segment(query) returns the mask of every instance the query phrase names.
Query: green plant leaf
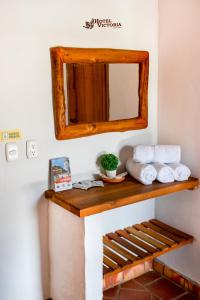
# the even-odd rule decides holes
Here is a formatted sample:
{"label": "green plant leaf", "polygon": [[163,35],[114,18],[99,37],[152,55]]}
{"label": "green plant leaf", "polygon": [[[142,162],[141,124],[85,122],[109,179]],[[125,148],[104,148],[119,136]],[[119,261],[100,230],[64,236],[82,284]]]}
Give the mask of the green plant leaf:
{"label": "green plant leaf", "polygon": [[109,153],[110,154],[106,154],[102,155],[102,156],[100,161],[102,166],[105,170],[112,171],[117,169],[118,164],[119,160],[118,157],[113,154]]}

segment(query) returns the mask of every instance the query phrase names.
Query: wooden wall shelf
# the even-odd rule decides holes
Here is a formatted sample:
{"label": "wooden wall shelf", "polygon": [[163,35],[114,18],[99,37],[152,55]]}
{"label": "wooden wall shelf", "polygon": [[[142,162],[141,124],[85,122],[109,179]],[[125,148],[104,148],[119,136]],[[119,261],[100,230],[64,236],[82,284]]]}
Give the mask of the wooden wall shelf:
{"label": "wooden wall shelf", "polygon": [[180,191],[190,189],[196,189],[199,185],[199,180],[196,178],[190,177],[189,180],[181,182],[175,182],[167,184],[163,184],[158,182],[155,182],[151,185],[146,186],[142,184],[130,177],[127,177],[125,181],[121,183],[115,184],[107,184],[103,187],[93,188],[87,191],[78,189],[74,189],[57,193],[52,190],[45,191],[45,197],[69,211],[80,217],[84,217],[95,214],[112,209],[141,201],[148,199],[157,197]]}
{"label": "wooden wall shelf", "polygon": [[112,233],[106,234],[103,238],[104,249],[103,264],[103,269],[104,279],[106,277],[130,268],[143,262],[151,260],[170,251],[174,250],[192,242],[194,237],[161,222],[157,220],[153,219],[148,222],[144,222]]}

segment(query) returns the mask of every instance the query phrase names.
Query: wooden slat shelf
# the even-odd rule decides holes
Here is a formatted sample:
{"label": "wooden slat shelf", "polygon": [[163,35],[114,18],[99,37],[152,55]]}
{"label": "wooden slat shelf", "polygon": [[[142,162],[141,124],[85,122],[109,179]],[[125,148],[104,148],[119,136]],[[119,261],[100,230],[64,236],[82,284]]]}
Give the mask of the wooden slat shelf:
{"label": "wooden slat shelf", "polygon": [[104,278],[111,275],[132,267],[143,262],[151,260],[170,251],[174,250],[192,242],[194,237],[157,220],[153,219],[152,220],[138,224],[126,228],[122,230],[119,230],[114,233],[106,234],[103,238],[104,249],[103,250],[103,270]]}
{"label": "wooden slat shelf", "polygon": [[112,209],[141,201],[148,199],[157,197],[176,192],[189,189],[196,189],[199,185],[199,180],[196,178],[190,177],[189,180],[181,182],[176,182],[165,184],[160,183],[155,181],[152,185],[145,186],[137,181],[130,177],[127,177],[125,181],[121,183],[115,184],[106,184],[102,187],[93,188],[87,191],[78,189],[74,189],[57,193],[51,190],[45,191],[45,197],[69,211],[80,217],[83,217],[95,214]]}

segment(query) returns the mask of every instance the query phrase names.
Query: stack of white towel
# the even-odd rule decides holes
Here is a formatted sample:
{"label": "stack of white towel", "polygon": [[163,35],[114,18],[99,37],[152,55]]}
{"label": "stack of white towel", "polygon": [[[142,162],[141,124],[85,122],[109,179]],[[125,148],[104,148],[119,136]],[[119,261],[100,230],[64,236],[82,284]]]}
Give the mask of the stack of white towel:
{"label": "stack of white towel", "polygon": [[191,175],[191,171],[188,167],[181,163],[181,147],[178,145],[157,145],[153,146],[145,145],[138,145],[134,147],[133,158],[128,159],[126,166],[128,173],[133,177],[142,183],[146,185],[151,184],[155,179],[162,183],[169,183],[175,181],[173,180],[180,181],[188,180],[189,176]]}

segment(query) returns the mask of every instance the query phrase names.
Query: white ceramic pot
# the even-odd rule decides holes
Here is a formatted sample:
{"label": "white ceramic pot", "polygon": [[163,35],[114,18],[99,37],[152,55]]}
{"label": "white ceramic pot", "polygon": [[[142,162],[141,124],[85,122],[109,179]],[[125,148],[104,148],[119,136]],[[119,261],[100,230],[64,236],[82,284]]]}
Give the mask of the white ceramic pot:
{"label": "white ceramic pot", "polygon": [[116,170],[111,170],[113,171],[106,170],[106,173],[107,177],[111,178],[115,178],[116,176]]}

